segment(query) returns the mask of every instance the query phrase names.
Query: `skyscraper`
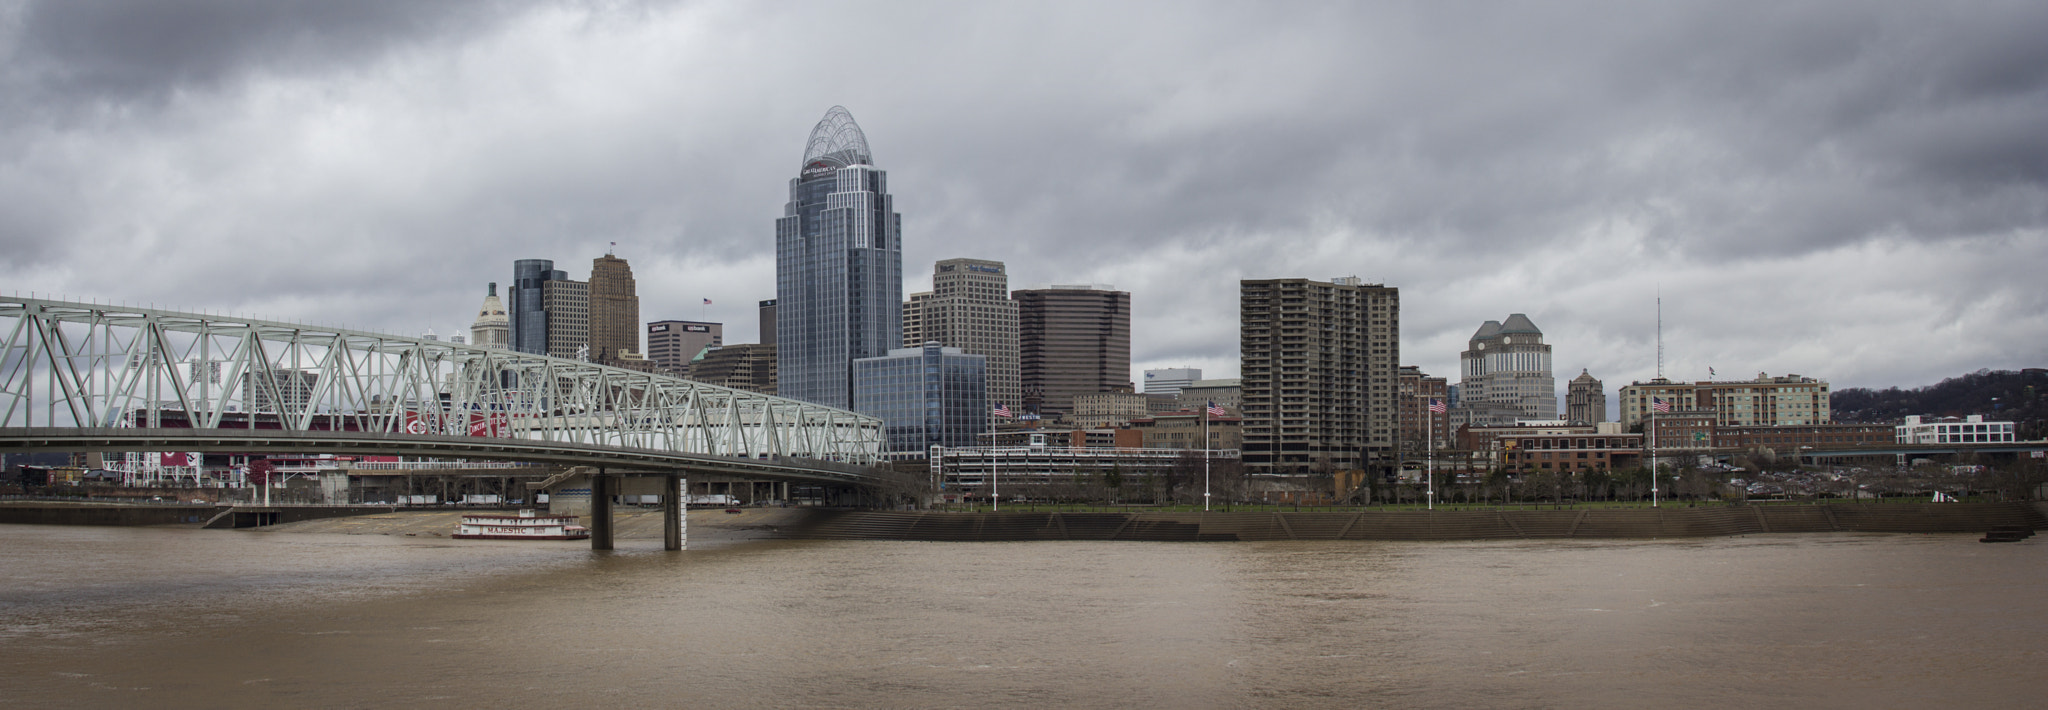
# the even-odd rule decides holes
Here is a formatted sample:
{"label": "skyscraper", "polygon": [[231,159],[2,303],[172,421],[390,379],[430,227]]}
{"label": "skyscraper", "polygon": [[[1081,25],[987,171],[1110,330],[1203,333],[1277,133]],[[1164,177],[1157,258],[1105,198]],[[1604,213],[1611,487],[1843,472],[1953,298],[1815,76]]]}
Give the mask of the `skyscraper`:
{"label": "skyscraper", "polygon": [[567,280],[566,272],[555,270],[550,259],[523,259],[515,261],[513,278],[507,290],[510,348],[521,352],[543,355],[549,354],[549,340],[548,323],[543,294],[545,282]]}
{"label": "skyscraper", "polygon": [[1543,334],[1525,314],[1515,313],[1504,322],[1487,321],[1474,333],[1462,355],[1460,398],[1462,407],[1474,413],[1463,420],[1476,424],[1513,425],[1513,421],[1499,421],[1500,416],[1486,416],[1486,410],[1493,409],[1523,420],[1556,420],[1559,416],[1552,366],[1551,346],[1543,342]]}
{"label": "skyscraper", "polygon": [[886,172],[875,168],[864,134],[845,108],[834,105],[810,134],[799,175],[790,181],[790,198],[783,217],[776,221],[778,386],[781,396],[842,408],[852,408],[852,363],[855,359],[882,356],[901,345],[901,219],[886,188]]}
{"label": "skyscraper", "polygon": [[588,325],[590,360],[600,364],[646,368],[648,364],[641,360],[639,308],[635,281],[627,261],[609,253],[594,260],[589,284]]}
{"label": "skyscraper", "polygon": [[494,348],[508,348],[510,343],[510,329],[507,311],[497,294],[497,283],[489,283],[487,295],[480,308],[478,316],[471,326],[471,342],[476,346]]}
{"label": "skyscraper", "polygon": [[1568,383],[1567,402],[1567,419],[1569,423],[1577,425],[1598,424],[1606,421],[1606,400],[1603,383],[1599,380],[1591,377],[1587,370],[1582,369],[1582,374]]}
{"label": "skyscraper", "polygon": [[1362,469],[1383,470],[1394,462],[1398,415],[1399,302],[1397,289],[1349,277],[1323,282],[1297,278],[1241,281],[1241,359],[1244,427],[1243,459],[1248,472],[1256,474],[1291,474]]}
{"label": "skyscraper", "polygon": [[1109,391],[1130,386],[1130,294],[1106,285],[1054,285],[1047,288],[1013,291],[1018,310],[1020,382],[1025,409],[1051,417],[1071,411],[1074,395]]}
{"label": "skyscraper", "polygon": [[593,354],[589,347],[589,283],[563,279],[554,279],[542,283],[541,296],[545,327],[545,355],[568,359],[590,359]]}
{"label": "skyscraper", "polygon": [[939,261],[934,265],[933,292],[913,294],[905,305],[903,348],[919,348],[929,341],[986,357],[987,395],[991,402],[1020,408],[1018,309],[1009,292],[1006,271],[1003,262],[958,258]]}

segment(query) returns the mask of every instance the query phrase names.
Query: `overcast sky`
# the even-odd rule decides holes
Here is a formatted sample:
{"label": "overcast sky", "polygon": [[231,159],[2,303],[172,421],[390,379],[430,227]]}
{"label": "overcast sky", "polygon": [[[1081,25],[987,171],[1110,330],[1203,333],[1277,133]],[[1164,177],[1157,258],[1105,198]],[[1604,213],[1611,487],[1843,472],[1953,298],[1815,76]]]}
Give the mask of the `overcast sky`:
{"label": "overcast sky", "polygon": [[755,341],[755,302],[774,296],[773,232],[812,125],[833,105],[845,105],[864,129],[904,219],[906,293],[928,288],[933,260],[967,256],[1008,262],[1013,285],[1106,282],[1134,294],[1134,369],[1192,365],[1217,378],[1237,375],[1237,279],[1356,276],[1402,289],[1402,361],[1456,381],[1458,352],[1483,321],[1526,312],[1553,345],[1559,387],[1585,367],[1613,388],[1656,374],[1656,295],[1662,293],[1666,375],[1684,379],[1801,373],[1846,386],[1919,386],[1973,370],[2048,365],[2048,3],[1437,3],[644,3],[0,0],[0,290],[207,309],[413,334],[465,332],[489,282],[507,283],[515,258],[549,258],[580,280],[612,241],[635,270],[643,317],[721,320],[729,343]]}

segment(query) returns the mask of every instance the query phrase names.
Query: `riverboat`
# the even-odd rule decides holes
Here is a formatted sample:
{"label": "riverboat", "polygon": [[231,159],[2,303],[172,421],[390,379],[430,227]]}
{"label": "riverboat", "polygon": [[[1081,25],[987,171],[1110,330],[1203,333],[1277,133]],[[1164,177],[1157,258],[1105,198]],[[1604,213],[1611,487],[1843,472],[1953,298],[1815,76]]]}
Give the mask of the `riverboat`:
{"label": "riverboat", "polygon": [[532,510],[521,510],[518,515],[463,515],[457,532],[450,537],[457,539],[511,540],[576,540],[590,538],[590,531],[577,523],[577,515],[541,515]]}

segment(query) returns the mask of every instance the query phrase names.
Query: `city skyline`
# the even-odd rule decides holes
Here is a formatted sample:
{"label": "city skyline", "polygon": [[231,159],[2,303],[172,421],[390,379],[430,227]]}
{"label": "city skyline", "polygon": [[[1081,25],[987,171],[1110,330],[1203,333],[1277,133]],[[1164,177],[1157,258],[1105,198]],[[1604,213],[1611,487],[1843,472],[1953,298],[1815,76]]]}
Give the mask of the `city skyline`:
{"label": "city skyline", "polygon": [[[33,4],[13,18],[0,167],[0,283],[10,290],[236,312],[405,333],[462,332],[485,283],[506,281],[505,262],[533,255],[579,264],[616,240],[640,280],[641,318],[725,322],[728,342],[756,342],[754,304],[774,296],[774,254],[760,226],[783,203],[792,139],[827,105],[846,104],[886,150],[909,264],[966,256],[1008,263],[1012,288],[1100,281],[1132,293],[1132,381],[1149,368],[1192,366],[1214,379],[1238,376],[1235,287],[1240,279],[1363,277],[1404,291],[1402,364],[1451,375],[1473,323],[1521,311],[1542,324],[1559,373],[1585,368],[1611,390],[1656,375],[1656,294],[1663,294],[1665,376],[1683,381],[1797,372],[1843,386],[1919,386],[1975,370],[2037,366],[2048,345],[2048,298],[2030,280],[2048,256],[2048,139],[2035,134],[2048,110],[2039,7],[1934,8],[1853,4],[1743,14],[1707,4],[1593,11],[1321,8],[1290,16],[1233,6],[1076,9],[996,6],[910,10],[822,6],[787,14],[719,4],[626,11],[358,5],[326,14],[168,8],[137,25],[120,8]],[[891,40],[863,66],[820,66],[848,26]],[[930,288],[914,267],[903,293]]]}

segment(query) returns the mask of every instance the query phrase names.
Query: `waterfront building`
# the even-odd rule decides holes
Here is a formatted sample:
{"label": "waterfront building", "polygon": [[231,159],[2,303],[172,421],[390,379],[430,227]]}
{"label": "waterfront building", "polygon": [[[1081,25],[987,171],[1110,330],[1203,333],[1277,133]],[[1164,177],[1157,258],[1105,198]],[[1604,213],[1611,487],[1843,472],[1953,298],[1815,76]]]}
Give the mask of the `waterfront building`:
{"label": "waterfront building", "polygon": [[770,395],[777,395],[777,346],[766,344],[736,344],[706,347],[693,357],[686,370],[686,378],[695,381]]}
{"label": "waterfront building", "polygon": [[636,369],[651,369],[651,363],[641,358],[639,307],[636,284],[627,261],[609,253],[594,260],[588,287],[588,338],[591,361],[604,365],[632,367]]}
{"label": "waterfront building", "polygon": [[1242,411],[1242,380],[1238,378],[1228,379],[1217,379],[1197,380],[1182,388],[1176,399],[1178,408],[1193,411],[1197,411],[1211,404],[1221,407],[1234,414]]}
{"label": "waterfront building", "polygon": [[1239,458],[1239,451],[1227,449],[1197,450],[1106,445],[1116,433],[1131,434],[1132,430],[1087,431],[1086,441],[1056,441],[1056,434],[1033,432],[1021,435],[1029,441],[1021,445],[961,447],[943,447],[934,451],[929,463],[931,474],[940,484],[941,501],[950,503],[966,500],[986,501],[999,488],[1003,501],[1034,500],[1068,494],[1074,485],[1100,480],[1104,473],[1117,470],[1129,485],[1146,479],[1161,480],[1190,457],[1206,456],[1216,463]]}
{"label": "waterfront building", "polygon": [[1587,370],[1582,369],[1582,374],[1568,383],[1567,396],[1567,420],[1573,424],[1588,425],[1606,422],[1606,398],[1601,380],[1591,377]]}
{"label": "waterfront building", "polygon": [[1113,391],[1130,387],[1130,294],[1106,285],[1054,285],[1044,288],[1017,290],[1011,294],[1018,308],[1021,399],[1027,411],[1050,419],[1072,410],[1074,395]]}
{"label": "waterfront building", "polygon": [[545,355],[550,353],[547,315],[544,296],[545,284],[552,281],[564,281],[568,279],[566,272],[554,269],[552,261],[544,259],[524,259],[515,261],[513,278],[507,289],[507,296],[510,301],[507,307],[510,349],[532,354]]}
{"label": "waterfront building", "polygon": [[1450,419],[1448,411],[1440,413],[1430,411],[1429,402],[1433,400],[1447,401],[1447,378],[1429,376],[1417,366],[1401,366],[1397,373],[1397,402],[1400,417],[1399,438],[1404,458],[1415,458],[1432,445],[1439,450],[1452,446]]}
{"label": "waterfront building", "polygon": [[991,405],[986,398],[986,357],[930,342],[920,347],[894,349],[884,356],[854,360],[854,411],[883,419],[885,456],[895,460],[926,458],[933,446],[974,446],[978,435],[989,430]]}
{"label": "waterfront building", "polygon": [[692,361],[707,348],[722,346],[722,323],[675,320],[663,320],[647,323],[647,339],[648,360],[653,362],[657,371],[676,376],[687,376]]}
{"label": "waterfront building", "polygon": [[[1620,422],[1631,427],[1646,420],[1655,400],[1664,400],[1673,412],[1702,412],[1711,414],[1718,425],[1724,427],[1744,426],[1825,424],[1831,422],[1829,385],[1825,381],[1793,374],[1777,377],[1759,373],[1755,380],[1678,382],[1658,378],[1646,383],[1634,382],[1620,390]],[[1659,411],[1657,418],[1661,424],[1667,414]]]}
{"label": "waterfront building", "polygon": [[1495,468],[1517,473],[1548,471],[1574,472],[1593,470],[1617,470],[1644,465],[1648,460],[1642,433],[1625,433],[1616,426],[1526,423],[1506,426],[1475,426],[1459,429],[1458,449],[1472,454],[1470,458],[1453,458],[1448,462],[1458,470],[1480,472]]}
{"label": "waterfront building", "polygon": [[1354,276],[1322,282],[1299,278],[1241,281],[1241,346],[1245,468],[1251,475],[1306,474],[1319,470],[1387,469],[1394,463],[1398,411],[1399,305],[1397,288],[1364,283]]}
{"label": "waterfront building", "polygon": [[901,217],[894,210],[884,171],[875,167],[865,135],[844,107],[833,106],[811,132],[798,176],[791,179],[784,215],[776,221],[777,270],[776,319],[779,388],[782,396],[846,409],[853,406],[853,361],[882,356],[901,345]]}
{"label": "waterfront building", "polygon": [[1492,423],[1502,419],[1502,409],[1478,406],[1487,403],[1504,406],[1520,420],[1552,420],[1558,418],[1558,409],[1552,365],[1551,346],[1543,342],[1543,334],[1525,314],[1515,313],[1505,321],[1485,321],[1468,342],[1468,349],[1461,354],[1460,406],[1481,411],[1465,416],[1466,421],[1488,420]]}
{"label": "waterfront building", "polygon": [[1969,415],[1961,419],[1950,417],[1935,418],[1912,415],[1906,417],[1903,423],[1894,427],[1895,443],[1901,444],[2002,443],[2014,443],[2014,423],[2009,421],[1985,421],[1982,415]]}
{"label": "waterfront building", "polygon": [[937,262],[934,267],[933,291],[914,294],[903,305],[903,347],[919,347],[925,342],[934,342],[988,358],[988,394],[991,401],[1021,410],[1019,363],[1018,307],[1010,297],[1005,265],[998,261],[957,258]]}
{"label": "waterfront building", "polygon": [[1144,371],[1143,391],[1148,394],[1163,394],[1177,397],[1181,389],[1201,379],[1202,371],[1198,368],[1165,368],[1163,369],[1148,369]]}
{"label": "waterfront building", "polygon": [[312,400],[318,381],[318,371],[277,367],[267,370],[268,377],[264,376],[265,371],[249,372],[242,375],[242,405],[248,413],[293,414],[303,411]]}

